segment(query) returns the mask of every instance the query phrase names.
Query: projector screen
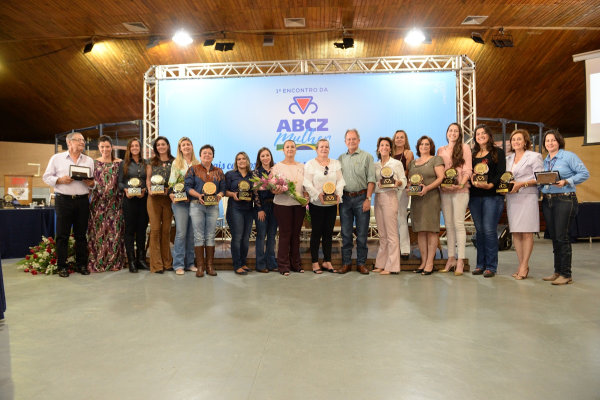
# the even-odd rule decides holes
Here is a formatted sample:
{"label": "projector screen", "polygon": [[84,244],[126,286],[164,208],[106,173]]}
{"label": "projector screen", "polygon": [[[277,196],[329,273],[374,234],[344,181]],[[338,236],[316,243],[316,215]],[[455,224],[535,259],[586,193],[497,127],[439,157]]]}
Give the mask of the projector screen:
{"label": "projector screen", "polygon": [[314,145],[319,138],[324,137],[330,140],[330,158],[336,158],[345,151],[344,136],[347,129],[356,127],[361,137],[360,148],[374,155],[378,136],[392,136],[397,129],[407,131],[411,148],[415,151],[416,140],[424,134],[432,137],[437,148],[446,144],[445,133],[448,125],[456,120],[456,76],[454,72],[429,72],[425,73],[392,73],[280,76],[213,79],[163,80],[158,82],[159,107],[159,134],[168,138],[175,156],[178,141],[183,135],[191,138],[197,156],[200,146],[208,143],[215,147],[214,164],[226,172],[232,169],[235,155],[242,150],[248,154],[254,168],[258,150],[263,147],[271,149],[276,163],[284,159],[281,147],[286,139],[293,139],[297,145],[296,161],[305,162],[316,156]]}
{"label": "projector screen", "polygon": [[586,112],[587,118],[585,139],[584,144],[600,144],[600,57],[586,60],[585,62],[586,78]]}

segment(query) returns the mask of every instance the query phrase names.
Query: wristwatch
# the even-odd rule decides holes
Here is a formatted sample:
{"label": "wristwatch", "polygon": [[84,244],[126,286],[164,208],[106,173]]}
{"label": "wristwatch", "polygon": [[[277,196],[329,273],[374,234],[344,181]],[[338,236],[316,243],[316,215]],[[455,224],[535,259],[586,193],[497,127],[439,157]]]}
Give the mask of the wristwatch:
{"label": "wristwatch", "polygon": [[366,199],[370,201],[371,201],[372,197],[371,199],[371,196],[367,196]]}

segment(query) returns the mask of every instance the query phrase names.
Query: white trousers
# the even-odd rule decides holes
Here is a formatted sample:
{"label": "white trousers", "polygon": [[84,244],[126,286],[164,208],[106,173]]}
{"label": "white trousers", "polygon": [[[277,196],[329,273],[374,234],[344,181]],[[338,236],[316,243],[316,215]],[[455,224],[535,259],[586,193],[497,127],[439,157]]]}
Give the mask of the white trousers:
{"label": "white trousers", "polygon": [[398,193],[398,213],[397,222],[401,253],[404,254],[409,254],[411,250],[410,243],[410,238],[409,234],[407,217],[408,211],[409,196],[405,190],[399,190]]}
{"label": "white trousers", "polygon": [[458,245],[458,258],[462,259],[466,258],[465,252],[466,240],[466,233],[464,225],[464,219],[469,200],[469,193],[441,193],[441,206],[447,234],[447,241],[448,257],[455,257],[456,253],[455,249]]}

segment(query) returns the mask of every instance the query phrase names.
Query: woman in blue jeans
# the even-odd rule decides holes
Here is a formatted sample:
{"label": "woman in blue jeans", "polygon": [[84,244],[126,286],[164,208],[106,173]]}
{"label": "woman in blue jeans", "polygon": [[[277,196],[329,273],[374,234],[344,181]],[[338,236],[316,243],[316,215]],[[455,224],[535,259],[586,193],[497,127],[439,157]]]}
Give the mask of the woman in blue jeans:
{"label": "woman in blue jeans", "polygon": [[[257,229],[255,246],[256,258],[256,271],[263,273],[277,270],[278,266],[275,254],[275,240],[277,232],[277,223],[273,209],[273,200],[275,195],[268,190],[255,190],[253,195],[254,201],[254,219]],[[258,152],[255,169],[252,176],[258,177],[262,177],[263,173],[269,175],[274,164],[271,151],[267,148],[263,147]],[[266,238],[266,252],[265,249],[265,236]]]}
{"label": "woman in blue jeans", "polygon": [[564,150],[565,140],[559,132],[552,130],[545,133],[543,142],[548,154],[544,161],[544,171],[557,171],[561,179],[553,185],[542,185],[542,210],[548,231],[552,240],[554,257],[554,273],[547,277],[543,277],[543,281],[551,281],[553,285],[563,285],[572,283],[571,269],[572,253],[570,238],[571,226],[574,219],[578,212],[578,201],[575,186],[583,182],[589,178],[589,172],[579,157],[571,152]]}
{"label": "woman in blue jeans", "polygon": [[204,145],[200,150],[200,163],[191,167],[185,175],[185,186],[190,202],[190,211],[194,232],[194,248],[196,268],[196,277],[203,277],[206,267],[206,273],[211,276],[217,276],[213,264],[215,249],[215,239],[216,225],[219,214],[219,205],[205,205],[204,199],[205,195],[203,190],[205,185],[210,183],[217,187],[214,192],[219,202],[225,195],[225,177],[221,169],[211,164],[214,158],[214,147],[210,145]]}
{"label": "woman in blue jeans", "polygon": [[246,182],[249,196],[252,185],[250,179],[252,175],[250,168],[250,161],[248,155],[244,152],[240,152],[235,156],[234,169],[225,173],[226,183],[226,195],[228,199],[226,218],[232,234],[231,249],[234,270],[236,274],[243,275],[247,275],[250,270],[247,266],[247,256],[249,248],[249,240],[252,228],[253,218],[253,205],[251,196],[246,199],[237,197],[243,189],[239,186],[242,182]]}
{"label": "woman in blue jeans", "polygon": [[[470,192],[469,207],[476,231],[477,265],[472,275],[484,275],[484,277],[493,277],[497,273],[498,255],[498,248],[497,228],[504,205],[504,196],[496,192],[501,176],[506,170],[506,163],[505,154],[503,150],[495,146],[492,132],[486,124],[476,126],[475,137],[476,142],[472,151],[472,164],[474,173],[471,177],[472,186]],[[477,177],[477,168],[474,168],[480,163],[488,166],[487,181],[480,181]]]}
{"label": "woman in blue jeans", "polygon": [[177,155],[172,165],[169,181],[170,191],[170,196],[172,203],[172,208],[176,225],[176,232],[172,254],[173,258],[173,267],[177,275],[184,275],[184,270],[196,272],[197,270],[194,264],[194,234],[193,227],[190,215],[190,205],[189,198],[184,201],[175,201],[173,186],[178,183],[183,183],[185,175],[190,167],[199,164],[194,152],[193,145],[190,139],[186,137],[182,137],[178,142]]}

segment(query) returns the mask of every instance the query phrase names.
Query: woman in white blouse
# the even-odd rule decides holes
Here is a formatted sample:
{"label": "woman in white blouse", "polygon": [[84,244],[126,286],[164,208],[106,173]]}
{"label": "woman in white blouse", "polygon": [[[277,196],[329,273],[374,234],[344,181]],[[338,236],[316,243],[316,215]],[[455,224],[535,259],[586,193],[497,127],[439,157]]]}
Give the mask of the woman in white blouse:
{"label": "woman in white blouse", "polygon": [[[277,261],[280,274],[288,277],[291,271],[300,273],[304,272],[301,265],[300,246],[300,235],[306,210],[307,209],[294,199],[279,189],[271,192],[275,194],[274,201],[274,212],[279,228],[279,239],[277,255]],[[295,183],[297,193],[308,198],[308,194],[304,190],[303,186],[304,176],[304,164],[295,161],[296,147],[295,142],[291,140],[286,140],[283,145],[283,151],[286,159],[274,165],[272,170],[274,174],[283,175],[286,179]]]}
{"label": "woman in white blouse", "polygon": [[[330,148],[328,139],[318,139],[316,146],[317,157],[307,162],[304,171],[304,187],[310,197],[309,209],[312,223],[310,246],[313,272],[320,275],[323,271],[319,266],[318,259],[320,242],[322,243],[324,258],[322,268],[331,273],[338,272],[332,267],[331,260],[332,238],[337,212],[337,205],[341,200],[345,183],[342,174],[340,161],[328,158]],[[323,204],[324,198],[323,185],[328,182],[335,184],[335,193],[337,197],[337,204]]]}
{"label": "woman in white blouse", "polygon": [[[396,274],[400,272],[400,249],[397,225],[397,218],[399,205],[397,191],[403,189],[407,182],[402,163],[394,158],[393,149],[393,142],[391,138],[387,137],[378,138],[376,154],[379,160],[375,164],[376,181],[375,190],[375,216],[380,237],[379,242],[379,250],[376,259],[375,268],[372,272],[378,272],[382,275]],[[394,187],[381,187],[382,169],[388,167],[393,171]]]}

